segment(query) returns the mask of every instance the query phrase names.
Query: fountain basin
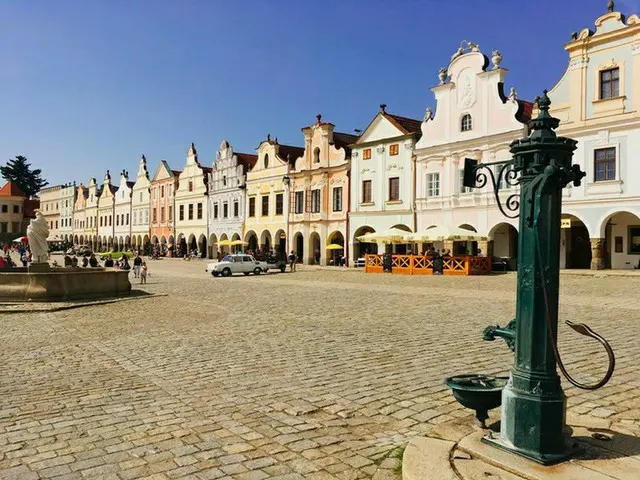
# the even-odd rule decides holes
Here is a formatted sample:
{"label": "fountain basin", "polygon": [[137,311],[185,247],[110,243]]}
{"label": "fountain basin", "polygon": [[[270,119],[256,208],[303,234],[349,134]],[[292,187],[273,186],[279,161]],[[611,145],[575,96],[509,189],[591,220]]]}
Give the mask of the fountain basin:
{"label": "fountain basin", "polygon": [[453,395],[458,402],[465,407],[476,411],[476,417],[482,428],[486,428],[485,422],[488,418],[488,410],[499,407],[501,404],[502,391],[508,381],[508,377],[498,377],[481,374],[463,374],[449,377],[445,380],[445,384],[452,389]]}
{"label": "fountain basin", "polygon": [[22,268],[0,271],[0,301],[13,301],[17,302],[32,301],[38,301],[42,302],[105,297],[113,297],[131,294],[131,284],[128,277],[128,271],[105,268],[52,268],[30,269]]}

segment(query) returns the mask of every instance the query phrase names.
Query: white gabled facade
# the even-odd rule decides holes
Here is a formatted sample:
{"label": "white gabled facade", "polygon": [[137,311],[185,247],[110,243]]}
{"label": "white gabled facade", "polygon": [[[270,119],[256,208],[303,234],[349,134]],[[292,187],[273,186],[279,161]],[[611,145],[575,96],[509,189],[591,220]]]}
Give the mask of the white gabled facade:
{"label": "white gabled facade", "polygon": [[561,268],[632,269],[640,265],[640,163],[637,156],[640,149],[640,18],[637,13],[626,17],[611,6],[609,11],[596,19],[594,31],[586,28],[572,38],[564,47],[569,55],[569,65],[564,75],[548,94],[551,101],[551,114],[560,120],[558,134],[579,141],[573,159],[586,173],[581,186],[565,189],[563,201],[563,216]]}
{"label": "white gabled facade", "polygon": [[413,150],[420,133],[420,121],[387,113],[385,105],[381,105],[381,109],[352,147],[351,155],[349,233],[348,237],[350,257],[355,261],[366,253],[374,253],[383,247],[361,243],[355,238],[370,232],[378,232],[396,227],[413,232],[415,228],[414,204],[415,200],[414,169]]}
{"label": "white gabled facade", "polygon": [[[469,43],[464,49],[460,48],[452,58],[447,68],[440,71],[440,84],[432,88],[436,101],[436,112],[427,109],[421,129],[422,136],[415,146],[416,164],[416,183],[417,231],[421,232],[432,226],[469,228],[491,239],[480,246],[486,255],[510,258],[517,257],[517,218],[509,219],[501,213],[496,203],[490,180],[485,188],[467,189],[462,184],[465,157],[484,164],[511,160],[509,146],[512,141],[526,136],[528,132],[526,123],[530,119],[532,103],[517,100],[515,89],[511,87],[508,96],[504,92],[507,70],[501,67],[502,55],[494,50],[492,57],[493,65],[489,69],[489,60],[475,44]],[[450,249],[455,254],[464,254],[469,246],[466,241],[435,246]],[[503,200],[517,192],[516,187],[504,189],[500,195]],[[500,173],[498,166],[492,168],[497,178]],[[503,175],[500,179],[503,186],[507,186]]]}
{"label": "white gabled facade", "polygon": [[115,224],[114,213],[114,198],[117,191],[117,187],[112,185],[110,173],[108,169],[104,178],[104,182],[101,188],[98,200],[97,211],[98,239],[98,246],[104,251],[108,251],[117,247],[117,243],[114,240],[114,228]]}
{"label": "white gabled facade", "polygon": [[210,172],[208,183],[208,190],[209,258],[215,258],[218,250],[222,252],[228,252],[232,249],[228,246],[218,246],[218,242],[224,240],[234,241],[242,239],[245,211],[246,172],[256,163],[257,155],[234,152],[232,147],[225,139],[221,144]]}
{"label": "white gabled facade", "polygon": [[58,232],[60,237],[67,242],[73,243],[74,209],[76,198],[76,184],[67,183],[61,187],[60,196],[60,224]]}
{"label": "white gabled facade", "polygon": [[208,252],[208,213],[208,189],[207,184],[210,168],[201,166],[198,161],[198,154],[192,142],[187,155],[184,170],[180,173],[178,188],[175,193],[175,225],[177,245],[183,252],[196,250],[201,257],[206,257]]}
{"label": "white gabled facade", "polygon": [[132,188],[135,182],[129,182],[128,172],[123,170],[120,175],[120,181],[118,189],[114,196],[114,245],[117,245],[120,251],[129,250],[132,244],[131,239]]}
{"label": "white gabled facade", "polygon": [[132,244],[136,250],[143,250],[150,242],[150,224],[149,219],[150,213],[150,181],[146,158],[143,154],[138,164],[138,169],[134,185],[132,189],[131,207],[132,211],[131,220],[131,228]]}

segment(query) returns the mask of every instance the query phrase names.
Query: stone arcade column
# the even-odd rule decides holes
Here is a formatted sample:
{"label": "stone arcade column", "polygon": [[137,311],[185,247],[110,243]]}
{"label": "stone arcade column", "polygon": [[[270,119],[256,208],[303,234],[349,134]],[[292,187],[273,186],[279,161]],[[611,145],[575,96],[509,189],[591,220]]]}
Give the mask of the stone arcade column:
{"label": "stone arcade column", "polygon": [[605,239],[599,238],[593,238],[590,240],[591,244],[591,253],[592,251],[591,268],[593,270],[600,270],[604,269],[604,249]]}

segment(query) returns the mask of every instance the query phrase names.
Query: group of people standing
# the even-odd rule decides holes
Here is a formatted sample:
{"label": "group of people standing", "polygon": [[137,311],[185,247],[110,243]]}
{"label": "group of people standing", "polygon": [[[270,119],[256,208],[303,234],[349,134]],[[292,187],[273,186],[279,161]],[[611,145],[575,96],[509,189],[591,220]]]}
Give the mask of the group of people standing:
{"label": "group of people standing", "polygon": [[[100,264],[95,254],[91,253],[89,257],[86,256],[82,257],[81,267],[86,268],[98,267],[113,268],[127,271],[131,270],[131,265],[127,254],[123,254],[120,259],[113,259],[112,255],[108,255],[104,261],[103,265]],[[138,253],[133,260],[133,264],[134,278],[140,279],[140,283],[146,284],[148,273],[148,268],[146,264],[142,259]],[[64,259],[65,267],[70,267],[75,268],[79,267],[78,261],[78,257],[74,256],[65,255]]]}

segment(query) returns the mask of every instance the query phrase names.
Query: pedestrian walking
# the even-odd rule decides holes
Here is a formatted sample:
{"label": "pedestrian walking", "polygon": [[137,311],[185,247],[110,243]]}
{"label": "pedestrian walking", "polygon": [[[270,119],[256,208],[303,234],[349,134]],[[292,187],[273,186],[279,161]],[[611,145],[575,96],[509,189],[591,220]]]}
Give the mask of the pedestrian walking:
{"label": "pedestrian walking", "polygon": [[140,276],[141,267],[143,262],[142,259],[138,253],[135,258],[133,263],[134,265],[133,269],[134,271],[134,278],[139,278]]}
{"label": "pedestrian walking", "polygon": [[295,272],[296,270],[296,257],[294,251],[292,250],[288,258],[290,266],[290,270],[291,272]]}
{"label": "pedestrian walking", "polygon": [[148,276],[148,271],[147,267],[146,262],[143,262],[141,266],[140,275],[140,283],[142,284],[146,284],[147,274]]}

